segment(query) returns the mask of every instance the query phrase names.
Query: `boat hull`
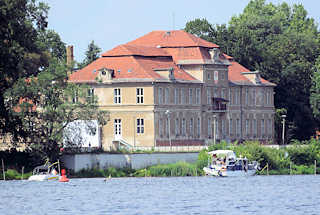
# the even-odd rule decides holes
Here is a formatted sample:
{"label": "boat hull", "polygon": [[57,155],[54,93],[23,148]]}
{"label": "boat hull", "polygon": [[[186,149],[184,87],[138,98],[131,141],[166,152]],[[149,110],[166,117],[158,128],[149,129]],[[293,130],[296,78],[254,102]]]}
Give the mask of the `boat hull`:
{"label": "boat hull", "polygon": [[247,176],[251,176],[255,175],[256,171],[255,169],[253,170],[247,170],[249,171],[241,170],[228,170],[222,171],[216,168],[212,168],[204,167],[203,169],[206,175],[212,176],[223,177],[236,177]]}
{"label": "boat hull", "polygon": [[59,175],[48,174],[45,174],[41,175],[33,175],[28,178],[29,181],[44,181],[59,180]]}

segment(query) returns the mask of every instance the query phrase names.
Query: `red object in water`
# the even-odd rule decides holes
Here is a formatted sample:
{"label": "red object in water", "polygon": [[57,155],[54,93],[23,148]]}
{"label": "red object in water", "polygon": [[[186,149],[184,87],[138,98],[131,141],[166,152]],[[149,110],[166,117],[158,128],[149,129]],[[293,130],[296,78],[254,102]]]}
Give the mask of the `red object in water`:
{"label": "red object in water", "polygon": [[66,175],[66,171],[67,170],[63,169],[61,171],[61,179],[60,177],[59,182],[69,182],[69,180],[66,176],[65,173]]}

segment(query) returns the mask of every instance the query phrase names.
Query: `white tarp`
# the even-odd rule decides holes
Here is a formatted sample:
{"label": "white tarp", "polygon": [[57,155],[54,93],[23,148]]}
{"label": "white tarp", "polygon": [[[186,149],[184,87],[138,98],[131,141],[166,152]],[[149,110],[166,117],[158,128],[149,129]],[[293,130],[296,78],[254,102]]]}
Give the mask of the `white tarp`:
{"label": "white tarp", "polygon": [[64,146],[67,147],[101,147],[100,140],[100,133],[99,129],[98,122],[97,120],[75,120],[77,121],[70,122],[66,127],[64,130]]}

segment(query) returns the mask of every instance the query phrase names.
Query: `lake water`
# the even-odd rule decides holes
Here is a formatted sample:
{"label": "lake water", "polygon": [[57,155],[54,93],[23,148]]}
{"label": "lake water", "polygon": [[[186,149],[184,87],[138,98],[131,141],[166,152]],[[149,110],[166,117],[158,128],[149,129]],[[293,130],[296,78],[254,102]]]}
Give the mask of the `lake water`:
{"label": "lake water", "polygon": [[304,176],[259,176],[236,178],[190,177],[146,178],[113,178],[105,182],[101,178],[89,179],[73,179],[68,183],[55,182],[0,181],[0,215],[23,214],[33,215],[46,214],[148,214],[236,214],[245,215],[250,214],[275,215],[279,214],[300,215],[320,215],[320,176],[306,175]]}

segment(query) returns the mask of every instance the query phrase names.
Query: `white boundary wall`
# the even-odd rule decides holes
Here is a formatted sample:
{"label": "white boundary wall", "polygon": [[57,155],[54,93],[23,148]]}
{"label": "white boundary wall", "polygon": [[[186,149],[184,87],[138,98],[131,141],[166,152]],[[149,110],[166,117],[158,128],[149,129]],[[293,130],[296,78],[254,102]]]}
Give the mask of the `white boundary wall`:
{"label": "white boundary wall", "polygon": [[188,153],[162,153],[140,154],[109,154],[105,153],[97,154],[89,153],[85,154],[63,155],[62,160],[68,169],[72,169],[76,172],[82,169],[99,168],[103,169],[110,167],[121,168],[128,167],[134,169],[140,169],[145,168],[149,166],[160,164],[164,164],[175,163],[181,161],[192,163],[197,161],[198,157],[198,152],[190,152]]}

